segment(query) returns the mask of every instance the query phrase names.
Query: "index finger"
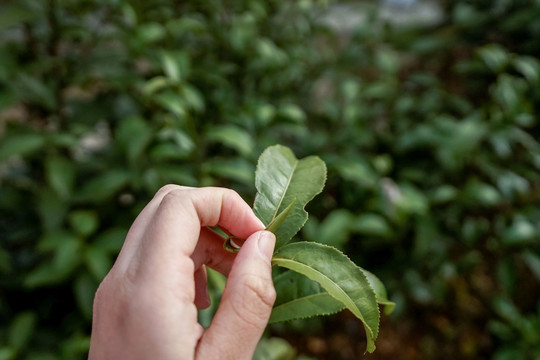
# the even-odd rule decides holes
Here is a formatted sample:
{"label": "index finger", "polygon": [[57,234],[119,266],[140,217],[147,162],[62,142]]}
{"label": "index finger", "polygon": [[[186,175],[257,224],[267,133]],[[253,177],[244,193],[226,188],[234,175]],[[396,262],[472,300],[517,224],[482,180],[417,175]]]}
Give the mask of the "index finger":
{"label": "index finger", "polygon": [[[255,232],[264,229],[262,222],[257,218],[248,204],[234,191],[223,188],[181,188],[169,191],[163,198],[141,239],[139,250],[143,252],[138,257],[145,271],[168,271],[180,267],[186,270],[183,266],[189,265],[193,268],[193,262],[189,258],[194,251],[200,235],[201,227],[208,226],[220,226],[235,236],[246,238]],[[189,264],[184,264],[180,259],[189,260]]]}

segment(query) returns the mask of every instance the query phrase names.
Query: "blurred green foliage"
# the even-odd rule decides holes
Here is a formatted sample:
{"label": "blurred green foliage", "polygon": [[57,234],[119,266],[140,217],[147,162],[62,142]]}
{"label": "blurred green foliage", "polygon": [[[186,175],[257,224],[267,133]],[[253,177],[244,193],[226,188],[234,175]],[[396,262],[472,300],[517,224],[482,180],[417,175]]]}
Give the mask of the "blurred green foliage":
{"label": "blurred green foliage", "polygon": [[[328,165],[329,177],[325,192],[310,205],[311,217],[301,236],[343,248],[357,263],[378,275],[388,287],[390,298],[398,303],[395,316],[412,324],[421,358],[522,360],[540,358],[540,97],[540,1],[441,1],[444,17],[439,25],[397,27],[380,20],[365,1],[365,18],[351,31],[343,34],[324,21],[333,8],[324,1],[248,0],[221,1],[121,0],[19,0],[0,2],[0,359],[84,359],[88,350],[93,294],[115,259],[131,221],[159,187],[169,182],[198,187],[211,185],[233,187],[251,202],[254,194],[253,173],[258,154],[269,145],[280,143],[291,147],[298,156],[320,155]],[[259,358],[294,358],[294,352],[280,338],[268,338],[258,350]],[[292,327],[308,335],[307,327],[294,324],[269,330],[286,338]],[[221,288],[224,281],[213,273],[212,287]],[[392,324],[382,324],[381,338]]]}

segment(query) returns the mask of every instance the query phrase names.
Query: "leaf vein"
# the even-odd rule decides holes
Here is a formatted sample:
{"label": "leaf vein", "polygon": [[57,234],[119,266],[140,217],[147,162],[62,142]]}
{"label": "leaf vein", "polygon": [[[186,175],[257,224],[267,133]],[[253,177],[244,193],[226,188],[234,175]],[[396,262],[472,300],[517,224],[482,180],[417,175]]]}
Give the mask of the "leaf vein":
{"label": "leaf vein", "polygon": [[[273,261],[277,262],[286,263],[291,263],[303,268],[310,270],[315,273],[319,274],[322,278],[328,280],[332,284],[334,289],[338,288],[337,289],[337,293],[338,292],[345,297],[350,306],[345,305],[351,309],[351,310],[355,309],[358,314],[356,315],[365,323],[364,318],[360,310],[352,298],[340,287],[331,279],[327,276],[321,272],[305,264],[296,261],[283,258],[278,258],[274,257]],[[343,301],[334,296],[329,292],[328,293],[339,301]],[[324,288],[323,284],[315,279],[311,279],[320,283]],[[371,335],[374,336],[372,331],[370,328]]]}
{"label": "leaf vein", "polygon": [[296,161],[293,168],[292,169],[287,180],[287,183],[284,189],[286,189],[285,190],[280,198],[278,205],[276,207],[271,220],[272,222],[278,214],[279,210],[284,199],[286,195],[293,177],[295,171],[299,162],[297,161]]}

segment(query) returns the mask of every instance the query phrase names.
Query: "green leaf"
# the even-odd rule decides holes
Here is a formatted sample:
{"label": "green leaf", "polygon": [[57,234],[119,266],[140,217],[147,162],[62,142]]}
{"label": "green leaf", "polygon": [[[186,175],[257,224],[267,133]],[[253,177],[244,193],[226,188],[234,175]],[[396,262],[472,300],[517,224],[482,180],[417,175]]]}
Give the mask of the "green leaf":
{"label": "green leaf", "polygon": [[518,72],[520,72],[530,83],[535,84],[540,81],[540,64],[536,58],[524,56],[520,56],[514,60],[514,66]]}
{"label": "green leaf", "polygon": [[8,342],[10,346],[16,349],[22,349],[24,346],[30,339],[34,331],[35,326],[37,321],[36,314],[32,312],[25,312],[17,315],[11,324],[8,335]]}
{"label": "green leaf", "polygon": [[35,200],[36,202],[35,207],[42,223],[45,229],[50,230],[60,228],[63,222],[69,206],[65,200],[61,199],[56,192],[47,187],[43,187],[37,194]]}
{"label": "green leaf", "polygon": [[22,2],[14,2],[10,5],[9,3],[1,6],[0,17],[0,29],[8,28],[8,27],[16,25],[20,25],[24,22],[31,21],[39,17],[40,14],[28,7],[26,3],[21,1]]}
{"label": "green leaf", "polygon": [[181,82],[186,76],[189,71],[190,66],[189,59],[188,55],[184,52],[176,51],[178,52],[170,52],[164,51],[161,55],[162,67],[165,74],[168,78],[175,82]]}
{"label": "green leaf", "polygon": [[180,118],[184,118],[186,115],[186,108],[185,104],[181,98],[176,93],[170,92],[166,92],[156,95],[153,99],[164,108],[168,110]]}
{"label": "green leaf", "polygon": [[359,216],[352,222],[351,227],[352,232],[364,235],[370,236],[374,236],[384,238],[390,238],[392,234],[392,230],[385,218],[377,214],[370,213],[366,213]]}
{"label": "green leaf", "polygon": [[390,314],[395,308],[396,304],[388,299],[386,288],[380,279],[372,273],[366,270],[362,269],[375,293],[377,301],[377,303],[383,305],[385,314]]}
{"label": "green leaf", "polygon": [[275,303],[269,322],[274,323],[300,319],[323,315],[330,315],[342,310],[346,307],[339,301],[330,296],[317,282],[310,279],[301,274],[291,270],[287,270],[274,278],[274,285],[277,293],[277,297]]}
{"label": "green leaf", "polygon": [[55,233],[58,235],[52,235],[39,245],[44,249],[54,249],[54,256],[51,262],[42,263],[27,275],[24,281],[25,286],[31,288],[56,284],[66,280],[80,264],[82,259],[81,252],[82,244],[75,235],[67,233]]}
{"label": "green leaf", "polygon": [[153,22],[151,23],[142,24],[136,27],[136,31],[133,35],[136,40],[142,44],[149,46],[149,45],[162,39],[166,36],[166,31],[163,25],[158,23]]}
{"label": "green leaf", "polygon": [[255,213],[265,225],[269,224],[296,198],[297,200],[287,217],[275,233],[277,241],[276,250],[285,244],[303,227],[309,215],[304,209],[306,204],[322,191],[326,178],[326,165],[319,157],[311,156],[301,160],[297,159],[289,148],[279,145],[275,145],[266,149],[259,158],[255,178],[255,184],[258,192],[255,199],[254,208]]}
{"label": "green leaf", "polygon": [[267,225],[266,230],[275,233],[281,225],[285,220],[296,202],[296,196],[287,207],[276,217],[272,220],[270,224]]}
{"label": "green leaf", "polygon": [[478,53],[480,57],[485,63],[489,69],[495,72],[499,72],[507,65],[509,57],[505,49],[499,45],[495,44],[489,44],[479,49]]}
{"label": "green leaf", "polygon": [[47,181],[52,189],[63,199],[68,199],[72,192],[75,179],[75,168],[72,162],[64,157],[60,156],[52,156],[47,159],[45,164]]}
{"label": "green leaf", "polygon": [[285,104],[279,107],[278,116],[295,123],[305,123],[306,119],[306,115],[304,111],[298,106],[294,104]]}
{"label": "green leaf", "polygon": [[107,230],[96,237],[92,245],[108,254],[117,254],[121,249],[125,239],[128,231],[127,228],[121,227],[115,227]]}
{"label": "green leaf", "polygon": [[41,80],[40,77],[35,77],[25,73],[20,73],[17,77],[15,84],[20,97],[26,101],[34,102],[43,106],[50,111],[56,108],[57,104],[57,100],[55,96],[52,84]]}
{"label": "green leaf", "polygon": [[214,126],[210,127],[206,134],[205,138],[209,141],[217,142],[234,149],[244,156],[249,156],[252,152],[254,147],[254,143],[250,134],[245,130],[233,125],[226,125],[222,126]]}
{"label": "green leaf", "polygon": [[431,203],[436,204],[440,204],[447,203],[454,200],[458,194],[458,190],[454,187],[450,185],[445,184],[438,187],[433,190],[433,191],[429,193],[430,198],[429,199]]}
{"label": "green leaf", "polygon": [[492,301],[492,306],[494,311],[501,317],[506,320],[509,324],[513,325],[517,329],[521,329],[524,321],[524,318],[521,313],[520,310],[514,303],[511,299],[501,296],[496,296]]}
{"label": "green leaf", "polygon": [[88,353],[90,346],[90,338],[89,334],[84,333],[76,333],[61,343],[61,354],[63,355],[62,359],[76,359],[86,357]]}
{"label": "green leaf", "polygon": [[0,347],[0,360],[12,360],[16,359],[17,353],[18,352],[14,349],[9,347]]}
{"label": "green leaf", "polygon": [[414,214],[421,215],[425,214],[428,210],[429,205],[426,196],[416,188],[414,186],[407,184],[403,184],[399,186],[401,193],[401,197],[399,197],[395,203],[396,209],[406,214]]}
{"label": "green leaf", "polygon": [[375,293],[364,273],[346,256],[337,249],[321,244],[309,242],[299,242],[286,245],[276,252],[272,260],[273,264],[298,272],[319,283],[332,297],[341,302],[357,317],[363,322],[367,337],[367,351],[372,352],[376,349],[374,342],[378,335],[380,316]]}
{"label": "green leaf", "polygon": [[329,315],[337,313],[345,308],[344,304],[338,301],[327,292],[322,292],[296,298],[273,308],[269,323],[274,323],[306,318],[323,315]]}
{"label": "green leaf", "polygon": [[88,236],[95,232],[99,225],[99,219],[97,214],[95,211],[87,210],[77,210],[70,213],[68,217],[69,222],[74,231],[79,234],[83,236]]}
{"label": "green leaf", "polygon": [[75,280],[73,288],[77,302],[79,308],[83,314],[87,319],[92,319],[92,311],[94,296],[98,286],[97,282],[92,279],[88,274],[82,274]]}
{"label": "green leaf", "polygon": [[173,143],[161,143],[152,147],[149,153],[152,163],[156,163],[170,161],[174,161],[183,160],[187,158],[192,150],[187,150],[180,145]]}
{"label": "green leaf", "polygon": [[36,249],[40,252],[49,252],[54,251],[61,247],[65,244],[71,242],[77,242],[77,236],[71,232],[61,230],[63,231],[54,231],[45,233],[38,243]]}
{"label": "green leaf", "polygon": [[464,202],[473,206],[484,206],[488,207],[497,205],[501,201],[501,197],[499,193],[496,188],[489,184],[480,181],[476,179],[471,179],[473,180],[469,180],[462,191],[462,195]]}
{"label": "green leaf", "polygon": [[117,143],[126,156],[131,166],[135,165],[152,139],[152,132],[150,126],[145,121],[145,120],[139,117],[130,117],[121,121],[116,131],[116,135]]}
{"label": "green leaf", "polygon": [[84,202],[101,203],[114,195],[128,184],[131,178],[130,173],[120,169],[108,171],[88,181],[79,192],[76,197],[77,200]]}
{"label": "green leaf", "polygon": [[264,126],[268,125],[272,120],[276,114],[276,110],[274,106],[270,104],[260,104],[254,109],[255,115],[256,118],[259,124],[259,125]]}
{"label": "green leaf", "polygon": [[253,360],[290,360],[299,359],[296,355],[296,351],[294,347],[289,344],[286,340],[279,338],[274,337],[272,338],[262,338],[257,346],[257,347],[253,356]]}
{"label": "green leaf", "polygon": [[209,174],[219,178],[227,178],[247,185],[249,184],[253,184],[253,164],[241,158],[216,158],[205,161],[202,167],[203,173]]}
{"label": "green leaf", "polygon": [[145,82],[141,89],[143,93],[147,95],[151,95],[167,87],[171,84],[171,82],[168,77],[160,76],[156,76]]}
{"label": "green leaf", "polygon": [[198,180],[195,178],[193,169],[183,166],[179,164],[160,164],[153,167],[157,172],[162,183],[170,183],[181,184],[185,186],[198,186]]}
{"label": "green leaf", "polygon": [[167,141],[175,145],[174,151],[177,154],[176,157],[179,158],[186,156],[196,149],[196,145],[193,139],[184,131],[179,128],[166,127],[159,131],[157,135],[160,142],[164,145],[166,141]]}
{"label": "green leaf", "polygon": [[361,187],[370,189],[376,187],[378,180],[378,176],[369,164],[364,159],[358,158],[353,161],[351,160],[342,160],[338,162],[334,165],[339,174],[343,179],[353,182]]}
{"label": "green leaf", "polygon": [[298,298],[323,292],[325,291],[320,285],[320,284],[295,271],[276,267],[273,269],[274,273],[274,285],[277,295],[276,300],[274,305],[275,307],[291,301]]}
{"label": "green leaf", "polygon": [[111,260],[106,250],[99,248],[95,246],[91,246],[86,249],[84,256],[84,260],[87,267],[90,272],[97,280],[101,281],[107,274],[112,266]]}
{"label": "green leaf", "polygon": [[183,97],[186,104],[191,109],[196,112],[202,112],[205,107],[204,97],[197,88],[193,86],[188,84],[184,84],[181,89],[180,92]]}
{"label": "green leaf", "polygon": [[540,282],[540,255],[536,254],[529,250],[525,250],[521,255],[526,264],[528,265],[531,271],[538,281]]}
{"label": "green leaf", "polygon": [[351,213],[344,209],[337,209],[328,214],[324,220],[319,225],[316,232],[314,232],[309,240],[314,241],[335,247],[339,249],[342,249],[349,239],[350,232],[350,228],[352,224],[353,217]]}
{"label": "green leaf", "polygon": [[532,244],[540,237],[536,228],[531,222],[524,218],[516,217],[512,223],[502,234],[501,241],[506,245],[517,245]]}
{"label": "green leaf", "polygon": [[181,80],[181,73],[179,65],[173,55],[167,52],[163,52],[161,57],[162,65],[163,70],[167,77],[172,80],[178,82]]}
{"label": "green leaf", "polygon": [[29,155],[36,152],[42,148],[45,144],[45,139],[43,135],[39,134],[28,133],[26,134],[21,134],[5,136],[1,139],[0,144],[0,162],[4,161],[8,159],[13,156],[24,156]]}

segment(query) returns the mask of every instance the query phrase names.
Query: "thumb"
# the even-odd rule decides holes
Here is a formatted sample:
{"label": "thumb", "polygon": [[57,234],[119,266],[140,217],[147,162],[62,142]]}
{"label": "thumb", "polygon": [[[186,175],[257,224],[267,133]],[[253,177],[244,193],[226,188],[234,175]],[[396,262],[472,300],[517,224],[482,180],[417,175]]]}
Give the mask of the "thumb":
{"label": "thumb", "polygon": [[197,359],[232,359],[236,360],[251,359],[268,321],[276,295],[272,280],[271,259],[275,244],[275,236],[269,231],[259,231],[248,238],[237,255],[230,272],[220,305],[209,328],[205,331],[199,343],[197,351]]}

